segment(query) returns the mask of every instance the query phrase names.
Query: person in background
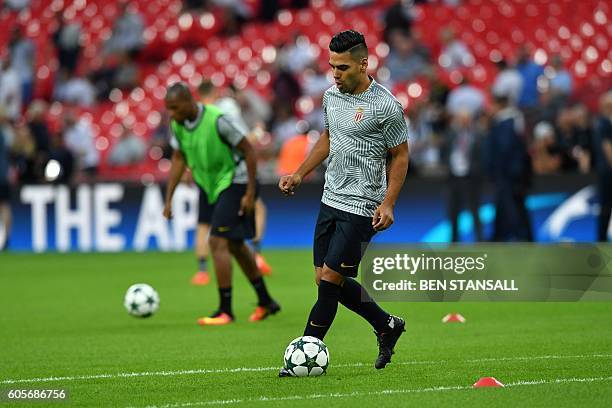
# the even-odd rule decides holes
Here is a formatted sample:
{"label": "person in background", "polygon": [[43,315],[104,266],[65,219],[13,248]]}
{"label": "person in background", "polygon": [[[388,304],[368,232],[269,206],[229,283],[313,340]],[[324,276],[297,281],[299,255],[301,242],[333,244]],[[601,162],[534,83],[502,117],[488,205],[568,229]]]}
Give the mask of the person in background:
{"label": "person in background", "polygon": [[243,272],[250,282],[258,297],[258,306],[248,319],[252,322],[258,322],[280,311],[280,306],[271,298],[252,252],[244,241],[255,236],[255,222],[254,209],[257,192],[256,167],[256,154],[244,133],[231,117],[227,116],[216,106],[198,103],[185,83],[179,82],[168,87],[164,103],[171,118],[173,152],[163,215],[168,219],[172,218],[172,196],[186,169],[190,168],[195,181],[204,193],[201,197],[207,199],[199,203],[210,224],[210,236],[208,240],[214,263],[219,293],[219,308],[211,315],[197,319],[200,325],[225,325],[234,322],[234,315],[232,311],[232,257],[238,262]]}
{"label": "person in background", "polygon": [[509,103],[513,106],[517,106],[520,94],[522,90],[523,82],[522,77],[515,67],[508,64],[506,60],[502,59],[496,64],[499,71],[494,81],[491,89],[493,94],[504,95],[508,95]]}
{"label": "person in background", "polygon": [[[205,285],[209,283],[208,264],[208,256],[209,252],[208,241],[210,233],[210,213],[207,217],[207,212],[203,205],[207,201],[204,190],[199,187],[200,193],[199,200],[200,204],[196,236],[195,251],[198,262],[198,271],[193,277],[191,282],[195,285]],[[222,96],[218,89],[209,80],[204,80],[197,88],[200,102],[206,105],[214,105],[220,109],[226,115],[232,118],[234,122],[247,135],[247,139],[251,142],[250,133],[242,118],[240,106],[236,100],[228,96]],[[255,201],[255,216],[256,226],[255,237],[251,240],[255,255],[257,266],[263,275],[271,275],[272,269],[261,254],[261,242],[265,229],[267,210],[260,196]]]}
{"label": "person in background", "polygon": [[39,177],[42,178],[45,163],[47,162],[50,148],[50,133],[48,125],[46,121],[47,109],[47,103],[41,100],[35,100],[30,104],[26,113],[27,125],[33,137],[36,148],[35,166],[39,174]]}
{"label": "person in background", "polygon": [[494,225],[493,241],[533,241],[532,235],[531,224],[525,202],[528,187],[530,183],[531,167],[524,138],[525,130],[524,118],[520,111],[510,105],[507,95],[494,95],[493,114],[485,146],[487,165],[487,172],[494,186],[494,201],[496,211]]}
{"label": "person in background", "polygon": [[565,101],[569,98],[573,90],[573,81],[571,73],[564,67],[563,61],[560,55],[556,54],[551,57],[551,62],[550,66],[553,70],[553,75],[549,81],[549,86],[552,97],[561,99]]}
{"label": "person in background", "polygon": [[554,128],[549,122],[539,122],[534,128],[533,134],[534,138],[531,151],[533,173],[538,174],[552,174],[556,173],[560,170],[562,160],[561,151],[555,140],[555,133]]}
{"label": "person in background", "polygon": [[20,27],[15,27],[11,32],[9,40],[9,45],[13,66],[19,74],[22,93],[22,102],[23,106],[27,106],[32,99],[34,79],[34,69],[35,47],[34,42],[30,39],[24,36]]}
{"label": "person in background", "polygon": [[0,106],[3,106],[5,110],[4,113],[9,121],[15,122],[20,118],[22,102],[22,89],[20,83],[20,77],[18,72],[13,65],[10,54],[7,54],[0,62]]}
{"label": "person in background", "polygon": [[64,131],[63,136],[66,147],[69,149],[76,159],[80,174],[78,174],[86,180],[89,180],[97,175],[100,158],[99,151],[96,149],[93,132],[90,125],[84,120],[77,120],[76,116],[71,112],[67,112],[64,117]]}
{"label": "person in background", "polygon": [[609,91],[600,97],[600,114],[596,121],[595,132],[595,140],[596,162],[598,181],[598,187],[600,199],[600,213],[598,218],[597,241],[606,242],[610,239],[608,234],[612,212],[612,91]]}
{"label": "person in background", "polygon": [[452,242],[460,241],[459,216],[463,205],[472,213],[475,237],[477,242],[483,241],[482,230],[479,215],[479,210],[481,191],[481,183],[482,171],[480,162],[482,145],[482,136],[476,125],[473,116],[467,111],[460,111],[454,116],[447,134],[446,156],[449,175],[448,186],[449,184],[448,209],[452,227]]}
{"label": "person in background", "polygon": [[11,142],[10,125],[8,119],[2,106],[0,104],[0,231],[4,232],[0,238],[0,250],[5,250],[8,246],[11,228],[11,222],[12,218],[10,202],[9,167],[9,154]]}
{"label": "person in background", "polygon": [[134,165],[140,163],[145,159],[146,151],[146,145],[143,140],[132,132],[124,125],[122,125],[123,130],[119,140],[111,149],[108,159],[108,163],[112,166],[117,166]]}

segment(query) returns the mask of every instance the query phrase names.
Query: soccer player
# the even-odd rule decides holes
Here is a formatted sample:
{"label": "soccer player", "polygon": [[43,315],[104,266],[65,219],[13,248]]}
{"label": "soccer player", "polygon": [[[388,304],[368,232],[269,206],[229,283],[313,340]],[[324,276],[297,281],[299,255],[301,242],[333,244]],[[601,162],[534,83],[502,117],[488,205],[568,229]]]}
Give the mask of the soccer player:
{"label": "soccer player", "polygon": [[194,180],[205,193],[210,219],[210,232],[209,243],[215,267],[220,298],[219,309],[210,316],[198,320],[199,325],[223,325],[233,322],[231,277],[233,255],[258,295],[258,306],[250,316],[249,321],[260,321],[279,311],[280,307],[270,296],[252,253],[245,243],[246,239],[252,238],[254,234],[254,205],[256,198],[256,163],[255,152],[242,131],[215,106],[197,103],[187,85],[183,83],[177,83],[168,87],[164,103],[171,118],[172,139],[171,144],[174,149],[167,189],[164,216],[170,220],[172,216],[172,197],[186,167],[191,169]]}
{"label": "soccer player", "polygon": [[[390,362],[396,342],[404,331],[405,323],[403,319],[391,315],[379,307],[355,279],[362,256],[362,244],[367,245],[376,232],[386,230],[394,221],[393,209],[407,172],[408,164],[407,126],[404,119],[402,106],[390,92],[367,74],[368,51],[363,34],[351,30],[338,33],[331,40],[329,62],[336,85],[324,92],[323,103],[325,130],[309,155],[294,174],[283,176],[279,182],[279,189],[291,197],[303,179],[325,159],[329,158],[325,178],[325,184],[314,239],[314,262],[318,292],[318,298],[309,315],[304,334],[323,339],[334,319],[339,302],[365,319],[374,327],[380,352],[375,362],[375,369],[382,369]],[[391,157],[387,176],[386,164],[387,154]],[[289,373],[282,368],[278,376],[285,376]]]}
{"label": "soccer player", "polygon": [[[210,224],[212,212],[206,196],[206,192],[199,187],[199,198],[198,221],[196,229],[195,249],[195,253],[198,263],[198,270],[191,280],[191,283],[195,285],[207,285],[209,282],[208,263],[208,256],[209,252],[208,243],[208,239],[210,231]],[[247,130],[247,126],[242,119],[240,107],[236,101],[232,98],[228,97],[221,98],[213,84],[210,80],[205,80],[198,86],[197,91],[200,102],[206,105],[214,105],[220,109],[226,117],[231,118],[234,125],[242,131],[246,133],[247,139],[250,140]],[[255,235],[252,241],[257,266],[263,275],[271,275],[272,269],[261,253],[261,241],[265,229],[266,215],[266,210],[265,205],[259,196],[255,203]]]}

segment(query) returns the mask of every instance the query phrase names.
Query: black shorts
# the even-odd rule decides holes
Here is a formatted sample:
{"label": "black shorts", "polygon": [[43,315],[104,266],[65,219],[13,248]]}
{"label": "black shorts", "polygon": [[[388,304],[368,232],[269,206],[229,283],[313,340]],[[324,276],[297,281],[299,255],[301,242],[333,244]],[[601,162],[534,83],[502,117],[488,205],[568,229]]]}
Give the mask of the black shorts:
{"label": "black shorts", "polygon": [[206,192],[202,188],[198,186],[199,192],[198,224],[210,224],[213,215],[214,205],[208,203],[208,198]]}
{"label": "black shorts", "polygon": [[315,267],[322,267],[324,263],[333,270],[347,277],[356,277],[358,273],[358,267],[367,246],[376,232],[372,225],[372,218],[350,213],[333,208],[321,202],[320,210],[315,230],[313,250],[314,262]]}
{"label": "black shorts", "polygon": [[216,236],[227,238],[233,240],[241,240],[250,239],[255,236],[255,218],[254,211],[247,215],[239,215],[241,200],[246,191],[247,184],[231,184],[228,188],[221,193],[213,206],[212,204],[211,227],[210,234]]}

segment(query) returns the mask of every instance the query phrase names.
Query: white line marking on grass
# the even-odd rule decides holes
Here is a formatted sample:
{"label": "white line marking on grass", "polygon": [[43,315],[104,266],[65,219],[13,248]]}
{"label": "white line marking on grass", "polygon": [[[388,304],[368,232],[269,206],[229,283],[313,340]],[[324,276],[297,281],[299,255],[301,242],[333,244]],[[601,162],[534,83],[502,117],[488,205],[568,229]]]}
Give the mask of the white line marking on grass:
{"label": "white line marking on grass", "polygon": [[[186,375],[235,373],[244,372],[252,372],[275,371],[279,369],[281,365],[273,367],[246,367],[215,369],[199,369],[168,371],[160,371],[130,372],[110,374],[98,374],[74,376],[58,376],[18,379],[5,379],[0,381],[0,384],[36,383],[53,382],[65,382],[87,380],[124,378],[143,377],[181,376]],[[554,355],[532,356],[510,357],[486,358],[461,360],[413,361],[404,361],[394,362],[393,365],[425,365],[447,363],[471,363],[505,361],[521,361],[555,359],[572,359],[595,358],[612,358],[612,354],[595,354],[591,355]],[[333,365],[334,368],[370,367],[371,363],[357,362],[359,363],[352,363]]]}
{"label": "white line marking on grass", "polygon": [[[275,397],[261,396],[254,398],[226,400],[214,400],[179,403],[171,403],[159,406],[146,406],[146,408],[173,408],[214,405],[223,405],[243,403],[264,402],[299,400],[310,400],[328,398],[344,398],[370,396],[379,396],[401,394],[409,394],[463,390],[471,389],[474,387],[467,385],[462,385],[458,386],[441,386],[416,389],[391,389],[367,392],[336,393],[322,394],[313,394],[301,396],[297,395],[281,397]],[[588,378],[563,378],[551,379],[529,380],[518,381],[513,383],[506,384],[505,387],[511,387],[554,384],[577,383],[612,381],[612,377],[590,377]]]}

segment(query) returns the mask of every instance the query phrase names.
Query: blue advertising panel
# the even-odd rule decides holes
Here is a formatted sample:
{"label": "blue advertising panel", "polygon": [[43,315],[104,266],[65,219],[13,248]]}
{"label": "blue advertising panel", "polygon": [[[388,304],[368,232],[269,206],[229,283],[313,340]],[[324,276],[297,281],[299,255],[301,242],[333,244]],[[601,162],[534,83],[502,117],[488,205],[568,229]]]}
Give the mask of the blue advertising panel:
{"label": "blue advertising panel", "polygon": [[[14,251],[107,251],[184,250],[192,247],[197,216],[197,188],[182,184],[175,193],[173,210],[175,215],[171,222],[162,218],[164,186],[153,184],[147,186],[116,183],[100,183],[73,187],[58,185],[27,185],[14,192],[12,201],[13,223],[8,249]],[[535,238],[540,242],[563,241],[594,241],[598,210],[597,195],[591,178],[582,176],[576,177],[549,177],[536,180],[527,200]],[[375,236],[374,242],[387,243],[428,242],[449,242],[451,229],[446,210],[446,181],[442,179],[408,179],[395,208],[395,224],[388,230]],[[322,189],[322,185],[303,185],[292,198],[282,196],[275,186],[263,186],[261,192],[268,209],[267,228],[263,244],[269,247],[310,247]],[[495,213],[489,194],[485,190],[479,212],[486,236],[490,236]],[[460,216],[459,229],[464,241],[474,241],[473,222],[470,214],[464,211]]]}

